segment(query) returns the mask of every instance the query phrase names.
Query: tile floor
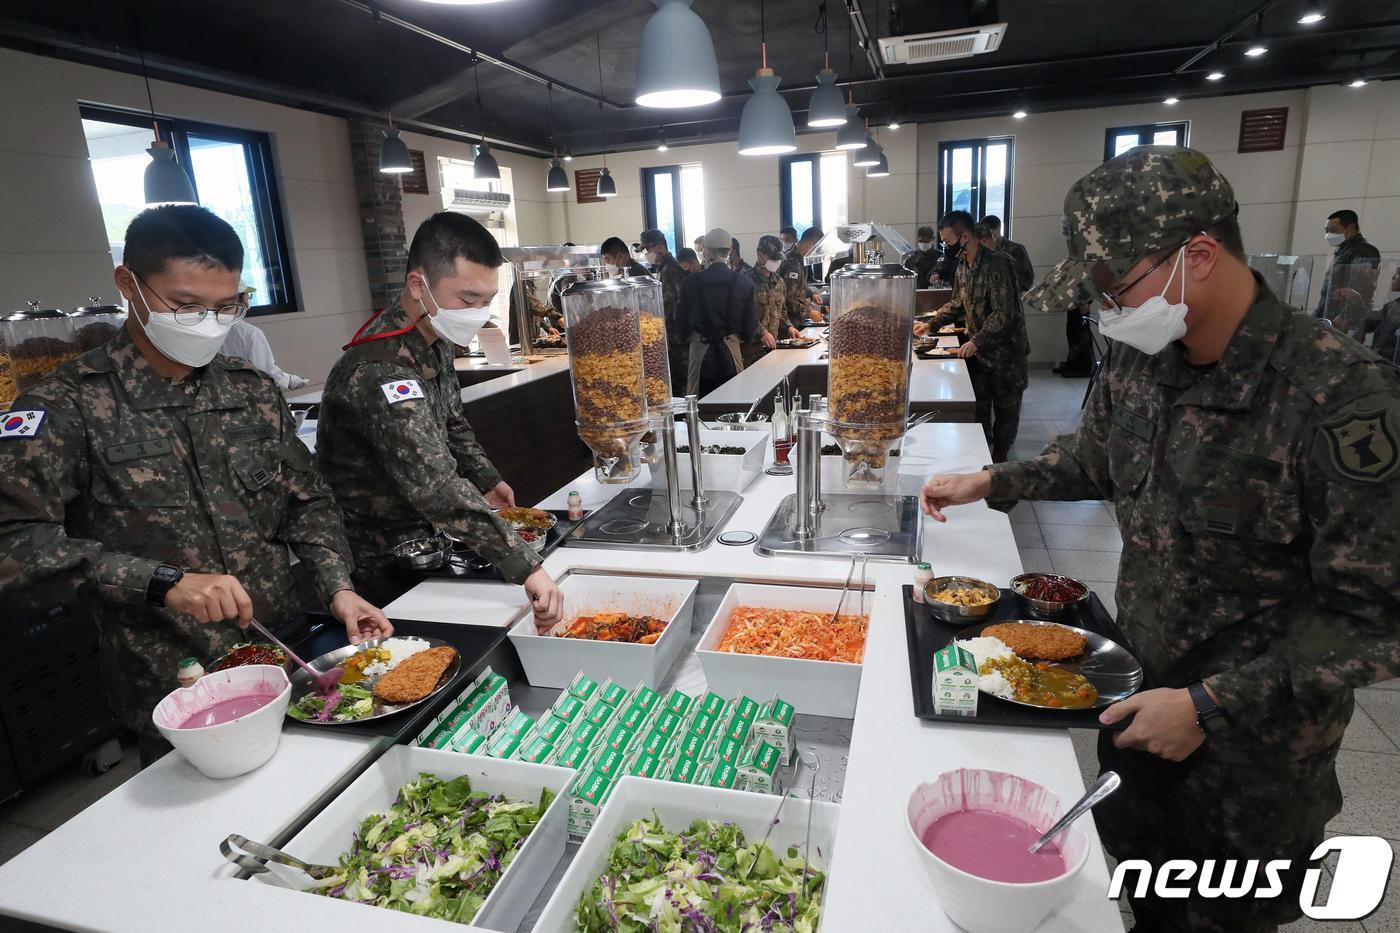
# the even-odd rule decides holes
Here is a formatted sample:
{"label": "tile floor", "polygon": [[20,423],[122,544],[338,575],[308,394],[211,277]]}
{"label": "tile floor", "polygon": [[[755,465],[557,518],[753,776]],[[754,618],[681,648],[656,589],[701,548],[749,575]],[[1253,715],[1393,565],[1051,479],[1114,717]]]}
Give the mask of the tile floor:
{"label": "tile floor", "polygon": [[[1346,800],[1344,810],[1328,828],[1338,834],[1383,835],[1400,851],[1400,681],[1358,691],[1356,714],[1346,734],[1337,768]],[[1010,514],[1023,565],[1028,569],[1061,572],[1090,583],[1116,615],[1115,585],[1121,543],[1111,505],[1095,502],[1018,504]],[[104,775],[92,778],[75,765],[40,789],[0,805],[0,863],[17,854],[127,779],[137,770],[136,749],[128,748],[121,763]],[[1073,431],[1079,422],[1085,380],[1064,380],[1046,370],[1034,370],[1024,400],[1021,427],[1012,457],[1031,457],[1058,434]],[[1292,933],[1400,933],[1400,882],[1393,871],[1387,896],[1378,910],[1359,924],[1339,924],[1302,921],[1287,928]],[[1076,731],[1071,733],[1087,783],[1097,774],[1092,734]],[[1125,913],[1125,925],[1131,928],[1131,916]]]}

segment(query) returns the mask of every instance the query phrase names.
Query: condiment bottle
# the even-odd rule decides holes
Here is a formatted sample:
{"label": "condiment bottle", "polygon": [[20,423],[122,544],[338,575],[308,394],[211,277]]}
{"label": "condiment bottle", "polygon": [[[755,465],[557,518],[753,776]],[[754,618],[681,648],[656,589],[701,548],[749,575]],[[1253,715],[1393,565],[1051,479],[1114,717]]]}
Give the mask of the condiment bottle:
{"label": "condiment bottle", "polygon": [[581,496],[578,491],[569,491],[567,498],[567,516],[570,521],[579,521],[584,517],[584,513]]}
{"label": "condiment bottle", "polygon": [[925,603],[925,585],[935,577],[929,562],[921,562],[916,565],[914,572],[914,583],[912,596],[916,603]]}
{"label": "condiment bottle", "polygon": [[177,681],[180,687],[191,687],[206,673],[197,658],[189,657],[178,661]]}
{"label": "condiment bottle", "polygon": [[783,394],[779,391],[775,395],[773,405],[773,413],[771,421],[771,433],[775,456],[775,464],[787,464],[789,460],[789,455],[793,442],[791,428],[785,405]]}

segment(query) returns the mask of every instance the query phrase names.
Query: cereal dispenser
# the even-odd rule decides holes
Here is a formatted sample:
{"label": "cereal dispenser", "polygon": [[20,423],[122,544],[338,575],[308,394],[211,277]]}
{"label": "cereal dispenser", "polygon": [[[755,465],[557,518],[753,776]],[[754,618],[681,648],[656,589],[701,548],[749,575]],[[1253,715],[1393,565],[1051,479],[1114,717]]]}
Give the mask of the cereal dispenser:
{"label": "cereal dispenser", "polygon": [[843,267],[831,276],[832,320],[829,337],[830,360],[828,378],[829,430],[842,448],[844,459],[843,479],[847,488],[868,490],[882,487],[890,449],[903,437],[907,420],[915,282],[915,275],[899,265],[856,265]]}
{"label": "cereal dispenser", "polygon": [[80,350],[84,352],[105,344],[123,325],[127,314],[126,310],[116,305],[104,304],[102,297],[89,297],[89,304],[71,310],[70,317],[74,319],[75,338]]}
{"label": "cereal dispenser", "polygon": [[[660,282],[652,276],[637,276],[625,280],[635,291],[641,333],[645,383],[648,409],[654,414],[670,408],[672,401],[670,365],[662,289]],[[649,465],[660,461],[662,455],[655,430],[649,430],[642,440],[642,460]]]}
{"label": "cereal dispenser", "polygon": [[80,355],[81,349],[75,334],[75,321],[59,309],[41,309],[37,300],[29,300],[27,309],[0,317],[0,407],[8,408],[15,398],[66,361]]}
{"label": "cereal dispenser", "polygon": [[623,484],[635,479],[640,473],[640,441],[648,429],[644,358],[638,296],[642,290],[618,279],[577,282],[562,295],[578,433],[593,452],[596,479],[604,484]]}

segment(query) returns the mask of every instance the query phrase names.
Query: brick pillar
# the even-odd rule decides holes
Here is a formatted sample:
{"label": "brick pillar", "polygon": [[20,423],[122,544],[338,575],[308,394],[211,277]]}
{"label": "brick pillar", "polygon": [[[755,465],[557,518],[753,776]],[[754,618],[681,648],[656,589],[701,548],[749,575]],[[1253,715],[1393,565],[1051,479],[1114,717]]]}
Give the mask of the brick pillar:
{"label": "brick pillar", "polygon": [[403,287],[406,274],[407,243],[402,208],[402,198],[399,175],[379,172],[378,165],[382,124],[365,120],[351,120],[348,127],[354,179],[359,208],[371,296],[374,308],[389,307]]}

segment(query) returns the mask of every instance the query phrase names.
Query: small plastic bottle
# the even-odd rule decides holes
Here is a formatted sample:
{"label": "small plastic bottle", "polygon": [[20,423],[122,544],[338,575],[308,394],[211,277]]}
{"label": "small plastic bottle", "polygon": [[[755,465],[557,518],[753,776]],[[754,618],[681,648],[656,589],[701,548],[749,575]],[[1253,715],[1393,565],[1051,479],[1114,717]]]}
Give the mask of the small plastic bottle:
{"label": "small plastic bottle", "polygon": [[179,686],[183,688],[192,686],[206,673],[197,658],[189,657],[178,661],[177,679]]}
{"label": "small plastic bottle", "polygon": [[920,603],[925,603],[925,585],[935,577],[929,562],[921,562],[916,565],[914,572],[913,591],[912,595],[915,602]]}
{"label": "small plastic bottle", "polygon": [[567,499],[567,516],[570,521],[580,521],[584,516],[584,512],[580,493],[576,491],[569,491]]}

